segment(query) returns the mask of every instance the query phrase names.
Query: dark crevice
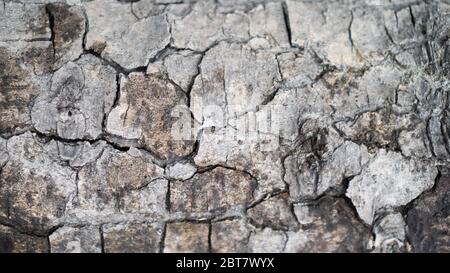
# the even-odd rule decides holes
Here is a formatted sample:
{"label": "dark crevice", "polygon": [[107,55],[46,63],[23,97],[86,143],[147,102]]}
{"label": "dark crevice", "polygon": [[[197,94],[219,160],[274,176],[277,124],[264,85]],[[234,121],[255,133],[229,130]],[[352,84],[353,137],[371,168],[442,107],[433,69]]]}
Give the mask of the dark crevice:
{"label": "dark crevice", "polygon": [[118,106],[118,104],[120,97],[120,74],[118,73],[116,73],[116,91],[112,106],[111,107],[110,109],[104,109],[103,117],[102,122],[102,130],[103,134],[107,134],[106,128],[107,130],[107,124],[109,115],[112,110],[113,109]]}
{"label": "dark crevice", "polygon": [[285,194],[289,194],[287,190],[275,190],[262,196],[257,200],[256,200],[247,206],[246,205],[245,210],[248,210],[253,208],[265,201],[271,198]]}
{"label": "dark crevice", "polygon": [[171,184],[171,180],[168,180],[167,185],[166,199],[165,200],[166,209],[170,214],[171,210],[171,199],[170,192]]}
{"label": "dark crevice", "polygon": [[212,224],[210,221],[208,224],[208,252],[211,253],[212,253]]}
{"label": "dark crevice", "polygon": [[211,219],[215,217],[216,216],[207,217],[209,218],[204,217],[200,217],[200,219],[194,217],[190,217],[188,216],[181,219],[180,218],[174,219],[170,219],[165,222],[168,223],[184,223],[203,224],[207,224],[211,222]]}
{"label": "dark crevice", "polygon": [[222,168],[235,171],[238,172],[240,172],[247,175],[255,181],[259,181],[258,180],[253,174],[246,170],[240,169],[226,165],[222,164],[214,164],[216,165],[211,165],[202,167],[197,170],[197,173],[203,173],[211,171],[217,168]]}
{"label": "dark crevice", "polygon": [[440,122],[440,129],[442,136],[444,144],[445,149],[447,153],[447,155],[450,155],[450,143],[448,137],[448,131],[445,123],[442,119],[448,119],[448,118],[446,111],[443,115]]}
{"label": "dark crevice", "polygon": [[290,26],[289,13],[288,8],[286,2],[282,2],[282,8],[284,21],[286,30],[288,37],[289,43],[291,46],[291,47],[293,46],[292,39],[291,24]]}
{"label": "dark crevice", "polygon": [[289,208],[290,212],[295,220],[296,224],[299,226],[300,226],[300,222],[298,218],[296,213],[295,212],[294,203],[290,203],[289,206]]}
{"label": "dark crevice", "polygon": [[0,41],[5,42],[25,42],[29,43],[36,42],[52,42],[52,38],[32,38],[30,39],[3,39]]}
{"label": "dark crevice", "polygon": [[2,225],[11,228],[20,234],[41,238],[46,238],[48,237],[58,229],[63,226],[62,225],[62,224],[57,225],[45,230],[43,230],[36,228],[29,228],[25,227],[12,219],[4,219],[0,218],[0,225]]}
{"label": "dark crevice", "polygon": [[101,249],[101,253],[105,253],[105,244],[104,239],[103,226],[101,226],[103,225],[99,226],[100,242]]}
{"label": "dark crevice", "polygon": [[112,107],[110,108],[112,109],[118,106],[119,104],[121,88],[121,77],[120,73],[116,73],[116,92]]}
{"label": "dark crevice", "polygon": [[201,74],[201,64],[205,55],[206,54],[202,53],[196,66],[197,68],[197,73],[191,79],[189,83],[186,91],[187,101],[187,105],[190,109],[191,105],[191,95],[192,89],[195,83],[196,78]]}
{"label": "dark crevice", "polygon": [[271,93],[257,106],[256,107],[256,111],[260,110],[263,106],[267,105],[274,100],[274,99],[278,93],[280,89],[281,88],[278,88]]}
{"label": "dark crevice", "polygon": [[392,44],[396,44],[395,43],[389,31],[385,25],[384,28],[384,29],[387,36],[389,40]]}
{"label": "dark crevice", "polygon": [[163,226],[161,234],[161,236],[159,244],[159,251],[160,253],[164,253],[165,245],[166,233],[167,227],[167,223],[164,223]]}
{"label": "dark crevice", "polygon": [[430,126],[431,118],[427,118],[429,119],[426,122],[426,135],[429,143],[430,151],[433,157],[436,157],[436,155],[434,147],[433,140],[431,136],[432,135],[430,130]]}
{"label": "dark crevice", "polygon": [[350,11],[350,16],[351,14],[350,21],[348,27],[348,37],[352,48],[354,48],[354,43],[352,38],[352,34],[351,30],[354,18],[354,16],[353,11]]}
{"label": "dark crevice", "polygon": [[242,219],[242,216],[240,215],[231,215],[229,216],[225,216],[217,217],[210,219],[211,223],[220,223],[220,222],[236,220]]}
{"label": "dark crevice", "polygon": [[48,253],[52,253],[51,246],[50,238],[51,237],[47,236],[48,251]]}
{"label": "dark crevice", "polygon": [[45,10],[48,16],[49,22],[49,26],[51,33],[51,38],[50,38],[52,45],[53,53],[53,57],[54,59],[56,55],[55,38],[55,30],[54,32],[55,24],[55,18],[51,10],[50,5],[46,5],[45,8]]}
{"label": "dark crevice", "polygon": [[47,142],[52,140],[64,143],[67,143],[80,144],[80,142],[89,142],[90,144],[94,144],[99,141],[104,141],[115,149],[125,152],[129,150],[131,148],[127,146],[121,146],[102,137],[95,139],[83,138],[69,139],[63,138],[55,134],[47,134],[40,132],[35,129],[31,129],[30,132],[35,134],[35,135],[41,139],[45,140]]}
{"label": "dark crevice", "polygon": [[415,30],[416,24],[416,20],[412,10],[412,8],[410,5],[408,8],[410,14],[411,22]]}
{"label": "dark crevice", "polygon": [[82,49],[85,50],[86,50],[87,36],[88,33],[90,28],[88,16],[83,6],[82,10],[85,22],[85,30],[83,34],[82,41]]}
{"label": "dark crevice", "polygon": [[82,55],[90,54],[100,59],[106,64],[113,68],[119,73],[126,75],[128,75],[134,72],[140,72],[145,73],[147,69],[147,66],[141,66],[129,69],[126,68],[122,66],[116,62],[110,59],[104,58],[102,57],[100,53],[97,52],[93,49],[85,49]]}

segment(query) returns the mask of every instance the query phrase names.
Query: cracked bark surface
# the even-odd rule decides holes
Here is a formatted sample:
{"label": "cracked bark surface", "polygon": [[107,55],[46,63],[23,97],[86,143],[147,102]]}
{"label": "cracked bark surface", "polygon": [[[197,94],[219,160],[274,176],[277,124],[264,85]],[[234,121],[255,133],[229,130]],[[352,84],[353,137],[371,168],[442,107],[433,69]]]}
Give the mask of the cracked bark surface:
{"label": "cracked bark surface", "polygon": [[450,140],[449,76],[450,72],[450,1],[262,0],[182,0],[178,1],[154,0],[124,1],[108,0],[0,0],[0,252],[450,252]]}

